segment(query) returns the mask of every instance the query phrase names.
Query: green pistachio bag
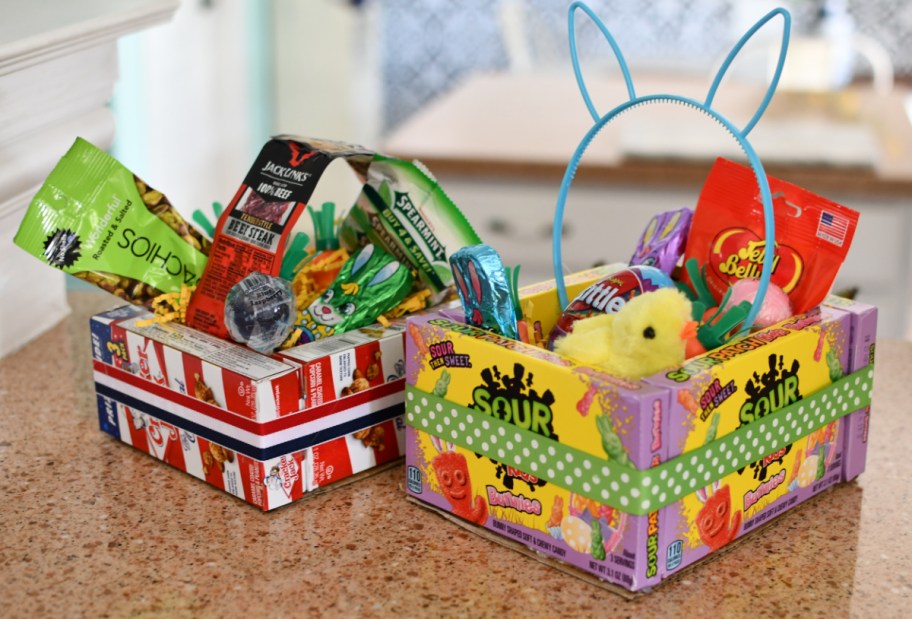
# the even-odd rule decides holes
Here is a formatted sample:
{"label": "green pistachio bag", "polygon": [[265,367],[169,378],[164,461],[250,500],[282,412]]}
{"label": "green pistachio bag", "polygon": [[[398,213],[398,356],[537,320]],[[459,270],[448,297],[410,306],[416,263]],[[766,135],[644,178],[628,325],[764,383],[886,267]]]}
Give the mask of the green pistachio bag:
{"label": "green pistachio bag", "polygon": [[88,281],[132,303],[146,305],[163,292],[180,292],[182,285],[195,286],[206,263],[209,243],[200,233],[185,221],[162,194],[149,187],[115,159],[79,137],[48,177],[30,204],[14,240],[17,245],[50,265]]}

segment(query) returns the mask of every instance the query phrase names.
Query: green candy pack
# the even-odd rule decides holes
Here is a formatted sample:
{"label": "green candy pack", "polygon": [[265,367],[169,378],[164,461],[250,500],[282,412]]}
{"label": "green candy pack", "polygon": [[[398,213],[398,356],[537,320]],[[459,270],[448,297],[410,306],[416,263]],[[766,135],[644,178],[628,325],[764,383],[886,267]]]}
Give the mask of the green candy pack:
{"label": "green candy pack", "polygon": [[375,155],[368,169],[366,183],[340,228],[340,241],[347,250],[352,251],[369,242],[384,248],[404,264],[410,264],[417,272],[419,279],[431,290],[433,303],[445,297],[453,283],[453,276],[448,260],[448,255],[465,246],[479,244],[481,240],[463,215],[433,178],[416,164],[380,155]]}
{"label": "green candy pack", "polygon": [[195,286],[206,263],[209,242],[182,218],[161,193],[152,189],[114,158],[80,137],[58,163],[31,202],[14,240],[17,245],[48,264],[92,283],[132,303],[148,305],[160,292],[180,292],[182,285]]}
{"label": "green candy pack", "polygon": [[295,330],[299,332],[294,341],[302,344],[369,325],[375,322],[380,315],[392,309],[406,297],[412,287],[413,276],[409,267],[395,259],[380,247],[368,243],[354,252],[340,269],[338,276],[330,287],[299,315]]}

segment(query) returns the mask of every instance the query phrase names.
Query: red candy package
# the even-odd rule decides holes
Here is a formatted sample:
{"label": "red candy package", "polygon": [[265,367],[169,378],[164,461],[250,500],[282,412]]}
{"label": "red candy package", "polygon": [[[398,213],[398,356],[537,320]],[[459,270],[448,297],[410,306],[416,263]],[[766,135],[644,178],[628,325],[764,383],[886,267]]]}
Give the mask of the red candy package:
{"label": "red candy package", "polygon": [[[802,313],[818,305],[828,293],[851,244],[857,224],[858,212],[773,177],[768,177],[773,202],[776,242],[771,281],[789,295],[795,314]],[[699,197],[685,251],[684,261],[693,258],[706,267],[706,282],[718,302],[732,283],[740,279],[760,278],[766,246],[763,207],[757,181],[751,168],[719,157],[712,168]]]}

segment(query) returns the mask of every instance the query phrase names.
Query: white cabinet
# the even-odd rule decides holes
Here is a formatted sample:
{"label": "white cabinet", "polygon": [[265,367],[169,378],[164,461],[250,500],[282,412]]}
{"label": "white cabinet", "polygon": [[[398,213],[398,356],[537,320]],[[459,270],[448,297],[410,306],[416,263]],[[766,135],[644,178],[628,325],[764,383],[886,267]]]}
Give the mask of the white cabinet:
{"label": "white cabinet", "polygon": [[110,146],[114,133],[114,121],[108,106],[117,76],[117,37],[168,19],[178,6],[177,0],[92,0],[88,2],[72,2],[66,0],[19,2],[5,8],[0,33],[0,358],[57,323],[69,310],[66,300],[64,275],[29,256],[11,242],[29,202],[48,173],[78,135],[104,148]]}

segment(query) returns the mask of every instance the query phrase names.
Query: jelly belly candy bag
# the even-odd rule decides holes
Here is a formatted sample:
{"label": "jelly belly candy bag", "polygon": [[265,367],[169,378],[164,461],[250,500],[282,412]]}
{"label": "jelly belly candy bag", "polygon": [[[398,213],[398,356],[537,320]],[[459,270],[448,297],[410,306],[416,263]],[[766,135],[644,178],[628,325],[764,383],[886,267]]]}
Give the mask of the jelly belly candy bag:
{"label": "jelly belly candy bag", "polygon": [[460,248],[450,256],[450,260],[458,294],[465,310],[466,321],[471,325],[483,328],[513,339],[518,339],[517,320],[510,283],[499,254],[491,247],[483,244]]}
{"label": "jelly belly candy bag", "polygon": [[268,354],[278,348],[287,337],[291,329],[295,314],[295,306],[290,284],[285,280],[254,271],[231,288],[226,299],[225,310],[225,322],[231,337],[234,341],[247,344],[253,350]]}
{"label": "jelly belly candy bag", "polygon": [[454,282],[447,255],[464,246],[481,244],[481,240],[462,214],[434,180],[416,165],[408,162],[376,155],[368,170],[367,182],[341,227],[340,234],[342,245],[350,251],[368,242],[381,246],[403,263],[412,265],[421,281],[432,291],[432,302],[440,302]]}
{"label": "jelly belly candy bag", "polygon": [[323,171],[335,158],[344,158],[362,179],[373,153],[360,147],[329,141],[280,136],[271,140],[264,146],[231,202],[219,218],[209,259],[187,312],[187,322],[190,326],[224,338],[229,337],[224,321],[224,305],[229,289],[251,272],[257,271],[272,276],[279,276],[286,247],[294,225],[310,198]]}
{"label": "jelly belly candy bag", "polygon": [[646,292],[674,286],[672,280],[656,267],[644,266],[633,266],[608,275],[589,286],[568,304],[549,335],[548,349],[553,351],[555,341],[565,336],[571,332],[576,321],[599,313],[615,313],[632,298]]}
{"label": "jelly belly candy bag", "polygon": [[[795,313],[803,313],[819,304],[827,295],[852,242],[858,218],[857,212],[779,179],[768,177],[774,209],[776,240],[771,280],[789,296]],[[685,252],[685,259],[694,258],[702,265],[706,265],[706,283],[718,302],[733,283],[741,279],[759,278],[766,249],[762,205],[758,195],[758,183],[750,168],[719,158],[715,163],[700,194]]]}
{"label": "jelly belly candy bag", "polygon": [[653,217],[648,224],[641,237],[630,261],[630,265],[654,266],[670,276],[673,272],[683,254],[692,218],[692,210],[685,208],[661,213]]}
{"label": "jelly belly candy bag", "polygon": [[302,344],[374,323],[380,315],[392,309],[406,297],[412,287],[413,275],[409,269],[379,247],[369,244],[354,252],[342,267],[336,280],[324,293],[305,310],[301,312],[290,339],[290,344]]}
{"label": "jelly belly candy bag", "polygon": [[52,171],[31,202],[14,240],[17,245],[51,265],[96,285],[134,304],[150,306],[154,298],[163,293],[179,293],[183,286],[196,286],[206,264],[209,242],[180,216],[164,195],[148,186],[114,158],[79,137]]}

